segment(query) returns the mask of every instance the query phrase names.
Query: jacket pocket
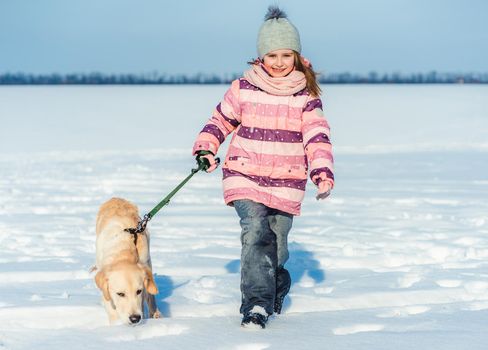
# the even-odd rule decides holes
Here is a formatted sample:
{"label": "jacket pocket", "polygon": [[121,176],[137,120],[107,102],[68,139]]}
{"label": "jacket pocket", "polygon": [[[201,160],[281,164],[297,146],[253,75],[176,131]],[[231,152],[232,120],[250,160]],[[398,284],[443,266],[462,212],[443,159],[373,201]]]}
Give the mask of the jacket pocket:
{"label": "jacket pocket", "polygon": [[300,180],[307,179],[307,166],[298,164],[292,164],[294,165],[276,166],[273,170],[272,177],[282,179],[298,179]]}

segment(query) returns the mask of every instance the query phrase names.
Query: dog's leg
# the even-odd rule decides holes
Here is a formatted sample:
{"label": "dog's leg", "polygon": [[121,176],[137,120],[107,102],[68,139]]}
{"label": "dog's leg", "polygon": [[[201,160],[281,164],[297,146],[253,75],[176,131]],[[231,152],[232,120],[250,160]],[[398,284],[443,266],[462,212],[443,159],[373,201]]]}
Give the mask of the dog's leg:
{"label": "dog's leg", "polygon": [[[151,294],[146,291],[144,291],[144,299],[146,303],[148,308],[149,318],[161,318],[162,316],[161,312],[158,310],[156,301],[155,296]],[[152,263],[151,259],[149,255],[149,237],[148,235],[147,240],[148,258],[147,263],[151,270],[152,272]]]}
{"label": "dog's leg", "polygon": [[151,318],[161,318],[162,316],[160,312],[157,307],[155,296],[150,294],[145,291],[144,294],[144,298],[148,308],[148,317]]}

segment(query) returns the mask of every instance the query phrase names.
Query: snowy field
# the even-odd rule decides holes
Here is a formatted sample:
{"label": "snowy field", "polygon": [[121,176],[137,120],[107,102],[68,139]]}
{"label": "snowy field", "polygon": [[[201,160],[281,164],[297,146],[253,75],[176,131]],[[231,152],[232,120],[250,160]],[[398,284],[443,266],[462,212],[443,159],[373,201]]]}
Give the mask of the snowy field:
{"label": "snowy field", "polygon": [[249,330],[239,327],[239,224],[234,210],[223,204],[219,172],[196,175],[150,223],[152,260],[160,293],[156,298],[164,319],[148,320],[138,326],[109,326],[90,269],[95,260],[95,216],[100,204],[114,195],[134,201],[143,213],[148,212],[187,175],[195,163],[189,154],[194,138],[225,91],[225,86],[84,87],[0,87],[0,349],[105,349],[349,349],[488,349],[488,86],[385,86],[324,86],[324,106],[331,126],[336,160],[336,188],[328,201],[315,202],[313,186],[309,183],[302,216],[296,218],[290,237],[291,256],[287,265],[294,281],[282,315],[270,319],[266,330]]}

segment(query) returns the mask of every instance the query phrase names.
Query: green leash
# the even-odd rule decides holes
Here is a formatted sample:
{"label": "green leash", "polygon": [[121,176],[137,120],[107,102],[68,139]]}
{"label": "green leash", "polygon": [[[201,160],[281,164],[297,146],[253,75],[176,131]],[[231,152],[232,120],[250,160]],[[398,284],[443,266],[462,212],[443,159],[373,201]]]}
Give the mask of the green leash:
{"label": "green leash", "polygon": [[[172,191],[158,204],[148,213],[144,215],[143,219],[138,222],[137,228],[128,228],[123,231],[128,232],[134,236],[134,244],[138,243],[137,242],[137,234],[142,232],[146,229],[147,223],[151,220],[153,216],[157,214],[161,209],[163,207],[169,203],[171,198],[189,181],[193,176],[195,174],[201,170],[206,170],[209,166],[208,161],[203,158],[198,158],[198,167],[195,169],[191,169],[191,173]],[[220,161],[219,158],[215,158],[217,165]]]}

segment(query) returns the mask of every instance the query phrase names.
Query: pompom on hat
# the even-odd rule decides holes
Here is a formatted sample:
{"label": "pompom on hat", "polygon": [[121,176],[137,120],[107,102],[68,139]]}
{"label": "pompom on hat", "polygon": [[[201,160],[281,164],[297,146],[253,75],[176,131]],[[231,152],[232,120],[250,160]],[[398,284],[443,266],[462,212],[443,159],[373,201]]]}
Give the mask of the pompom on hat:
{"label": "pompom on hat", "polygon": [[262,58],[268,53],[275,50],[284,49],[291,49],[301,54],[301,48],[300,37],[297,29],[287,18],[286,14],[276,6],[270,6],[266,15],[265,20],[259,30],[257,42],[257,49],[259,57]]}

